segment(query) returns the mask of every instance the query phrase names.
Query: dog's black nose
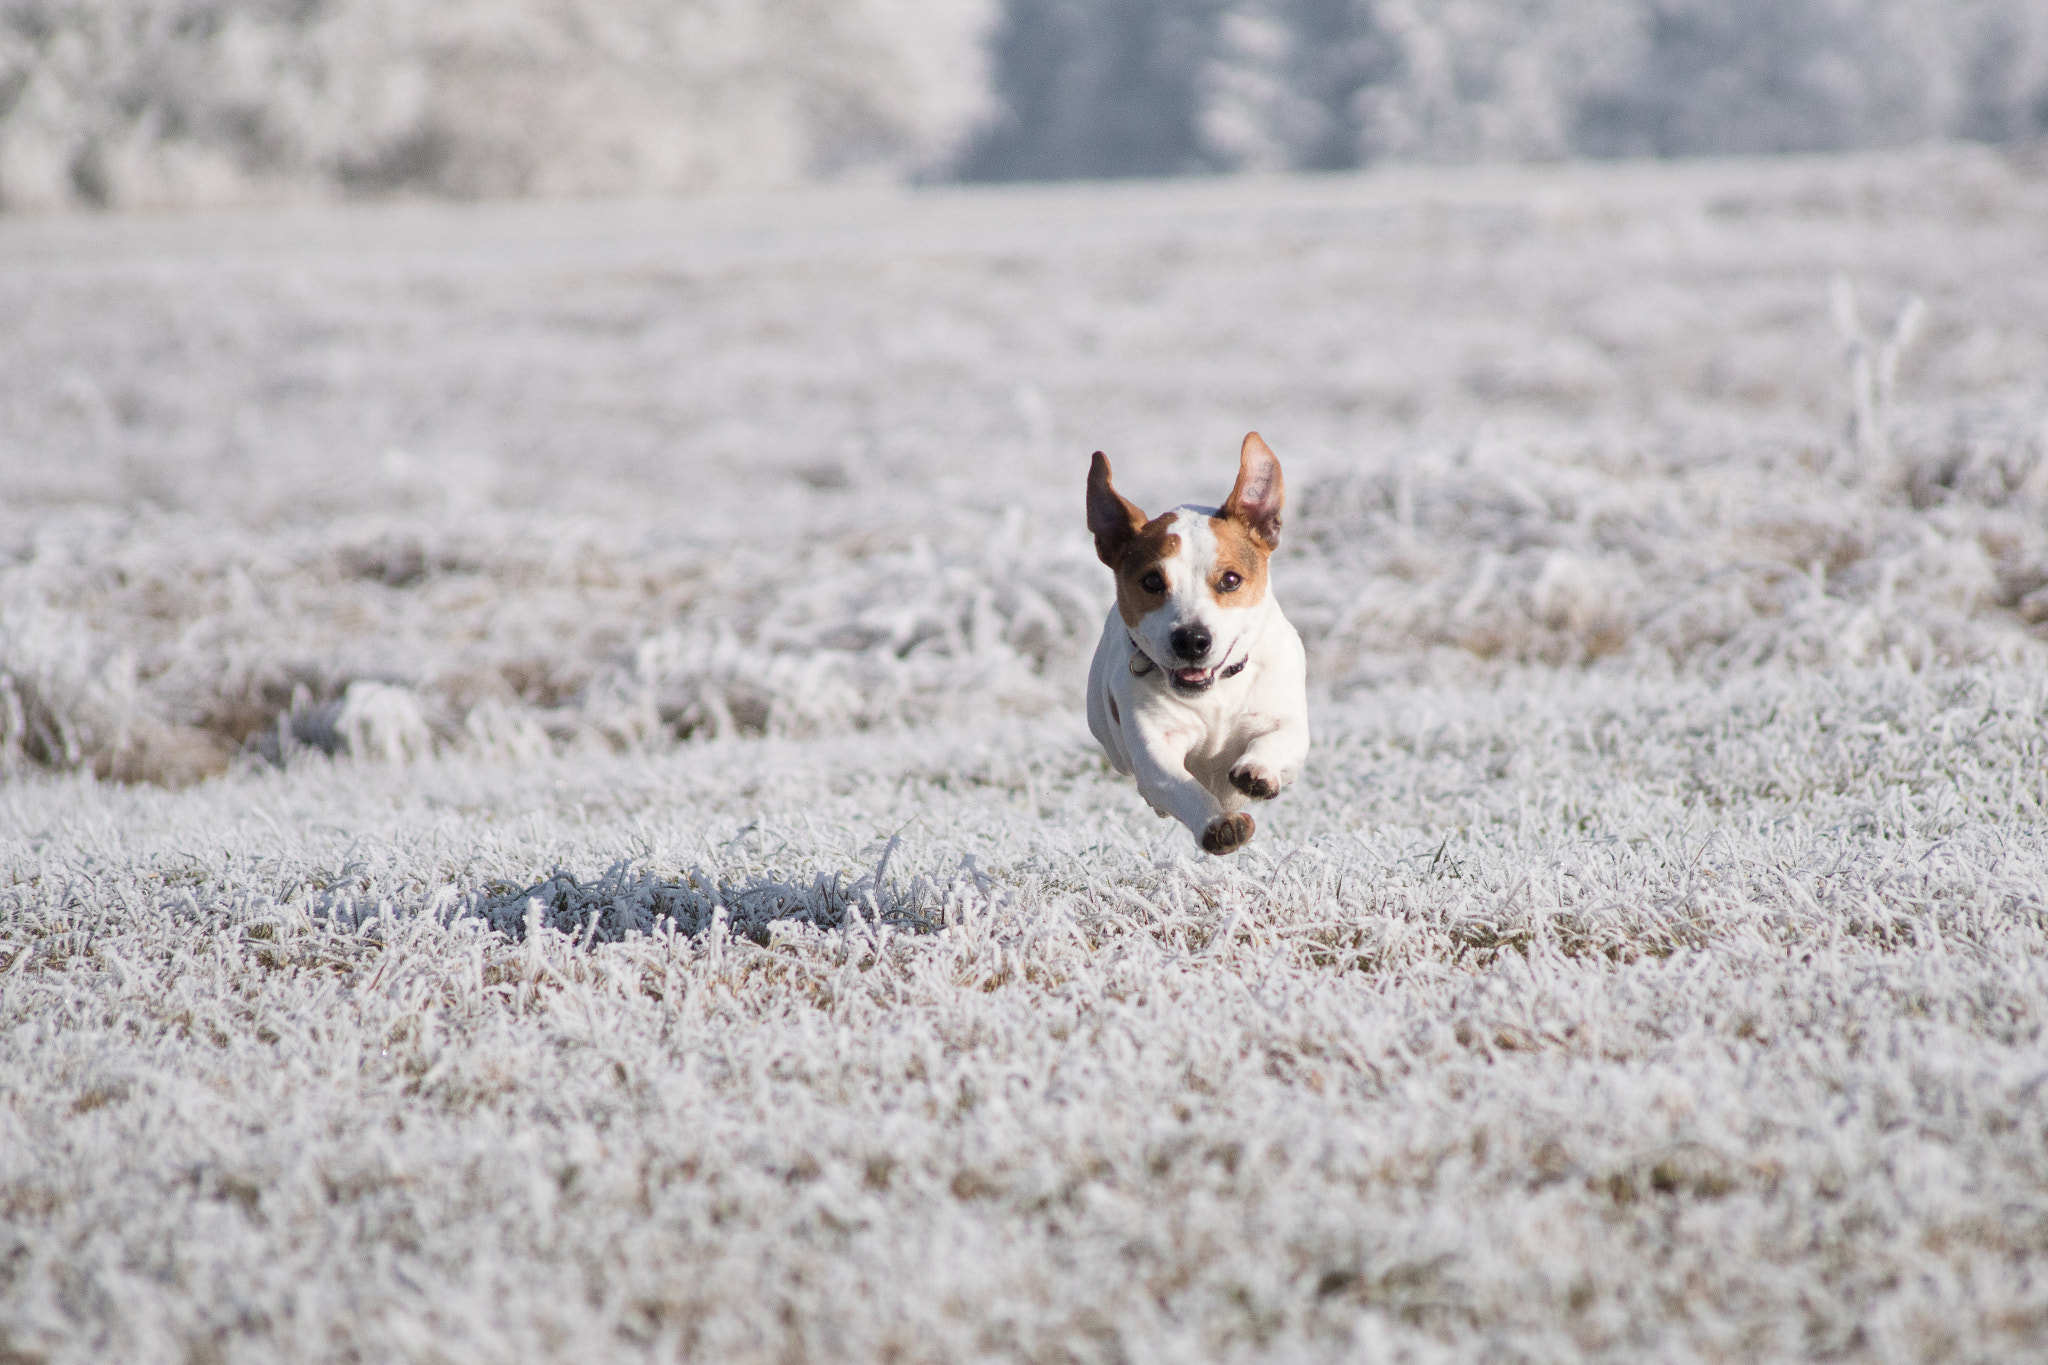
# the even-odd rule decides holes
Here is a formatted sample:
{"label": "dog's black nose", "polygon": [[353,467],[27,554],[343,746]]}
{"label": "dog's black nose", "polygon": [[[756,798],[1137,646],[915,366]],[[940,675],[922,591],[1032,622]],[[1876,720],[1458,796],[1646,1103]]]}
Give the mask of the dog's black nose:
{"label": "dog's black nose", "polygon": [[1174,629],[1170,636],[1170,642],[1175,655],[1190,662],[1198,662],[1206,656],[1213,642],[1211,632],[1204,626],[1197,624]]}

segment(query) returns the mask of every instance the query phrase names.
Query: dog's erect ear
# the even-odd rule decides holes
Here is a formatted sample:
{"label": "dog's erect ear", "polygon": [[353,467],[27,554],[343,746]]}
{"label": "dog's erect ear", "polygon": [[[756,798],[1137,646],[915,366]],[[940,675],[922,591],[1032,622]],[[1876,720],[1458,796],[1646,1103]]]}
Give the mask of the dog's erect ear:
{"label": "dog's erect ear", "polygon": [[1110,465],[1102,451],[1096,451],[1093,456],[1087,483],[1087,524],[1094,537],[1099,558],[1113,569],[1119,567],[1124,553],[1147,519],[1138,508],[1120,495],[1112,486]]}
{"label": "dog's erect ear", "polygon": [[1284,484],[1279,461],[1257,432],[1247,433],[1242,445],[1240,471],[1232,491],[1219,514],[1244,523],[1270,553],[1279,543],[1284,497]]}

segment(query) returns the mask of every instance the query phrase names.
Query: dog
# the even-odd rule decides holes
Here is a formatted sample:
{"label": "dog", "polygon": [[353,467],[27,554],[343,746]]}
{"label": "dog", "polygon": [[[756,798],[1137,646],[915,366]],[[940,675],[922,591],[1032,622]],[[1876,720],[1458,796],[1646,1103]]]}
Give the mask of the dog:
{"label": "dog", "polygon": [[1157,813],[1180,820],[1212,856],[1231,853],[1252,839],[1256,825],[1245,805],[1276,797],[1301,771],[1309,746],[1303,645],[1269,589],[1268,561],[1279,542],[1285,488],[1279,461],[1257,432],[1244,437],[1236,483],[1220,509],[1187,504],[1151,519],[1114,489],[1109,461],[1100,450],[1093,455],[1087,483],[1087,521],[1099,557],[1115,574],[1116,596],[1090,667],[1087,696],[1090,728],[1116,770],[1136,778],[1140,792]]}

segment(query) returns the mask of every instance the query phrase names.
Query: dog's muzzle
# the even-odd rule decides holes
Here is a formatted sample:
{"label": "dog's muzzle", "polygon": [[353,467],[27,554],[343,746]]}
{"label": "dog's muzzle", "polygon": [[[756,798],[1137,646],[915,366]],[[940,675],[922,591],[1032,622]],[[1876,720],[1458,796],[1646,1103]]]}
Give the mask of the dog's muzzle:
{"label": "dog's muzzle", "polygon": [[[1233,663],[1205,668],[1181,668],[1164,670],[1175,691],[1187,695],[1198,694],[1207,690],[1217,681],[1235,676],[1245,668],[1248,661],[1248,656]],[[1159,666],[1146,653],[1133,635],[1131,642],[1134,653],[1129,666],[1135,676],[1143,676]]]}

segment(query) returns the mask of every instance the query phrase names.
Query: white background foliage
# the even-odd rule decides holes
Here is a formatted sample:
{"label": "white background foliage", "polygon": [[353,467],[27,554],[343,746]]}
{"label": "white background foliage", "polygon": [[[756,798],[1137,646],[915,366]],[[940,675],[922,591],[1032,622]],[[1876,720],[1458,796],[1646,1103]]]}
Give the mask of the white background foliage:
{"label": "white background foliage", "polygon": [[1090,0],[686,0],[7,0],[0,4],[0,209],[169,206],[404,193],[486,197],[652,193],[787,185],[818,178],[1027,178],[1357,166],[1385,159],[1460,161],[1614,155],[1832,151],[1938,139],[2025,140],[2048,132],[2048,0]]}
{"label": "white background foliage", "polygon": [[595,194],[777,185],[856,168],[903,174],[942,156],[983,108],[985,79],[979,45],[990,14],[980,0],[872,0],[763,4],[734,0],[432,0],[10,0],[0,7],[0,208],[82,203],[135,207],[400,189],[474,196]]}

